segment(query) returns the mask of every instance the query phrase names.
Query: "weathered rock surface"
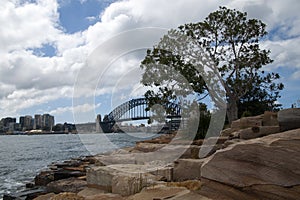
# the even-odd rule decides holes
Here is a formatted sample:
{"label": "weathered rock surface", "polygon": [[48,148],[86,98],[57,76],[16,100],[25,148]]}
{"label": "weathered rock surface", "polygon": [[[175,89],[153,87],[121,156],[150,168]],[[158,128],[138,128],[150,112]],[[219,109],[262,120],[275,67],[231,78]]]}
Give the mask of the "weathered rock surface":
{"label": "weathered rock surface", "polygon": [[263,117],[262,125],[265,126],[279,126],[278,118],[278,114],[275,112],[265,111]]}
{"label": "weathered rock surface", "polygon": [[37,175],[34,180],[36,186],[45,186],[52,181],[54,181],[54,173],[51,171],[41,171],[43,172],[39,172],[41,173]]}
{"label": "weathered rock surface", "polygon": [[64,192],[66,193],[61,193],[54,196],[49,200],[86,200],[82,197],[77,195],[77,194],[69,192]]}
{"label": "weathered rock surface", "polygon": [[91,188],[87,187],[85,188],[76,194],[78,194],[78,195],[83,197],[85,198],[91,196],[98,195],[106,192],[103,190],[102,190],[95,188]]}
{"label": "weathered rock surface", "polygon": [[85,200],[123,200],[127,199],[122,197],[122,196],[115,194],[108,193],[104,194],[99,194],[91,196],[86,197]]}
{"label": "weathered rock surface", "polygon": [[242,129],[251,127],[256,126],[262,126],[263,122],[263,119],[264,115],[257,115],[259,116],[248,117],[244,117],[235,121],[232,122],[231,127],[232,128],[238,129]]}
{"label": "weathered rock surface", "polygon": [[56,195],[53,193],[49,193],[44,195],[38,196],[39,197],[32,199],[35,200],[52,200],[50,199]]}
{"label": "weathered rock surface", "polygon": [[151,185],[163,178],[162,176],[156,176],[150,173],[163,173],[157,170],[160,168],[154,169],[156,168],[149,168],[149,166],[141,165],[135,165],[129,164],[125,165],[119,164],[121,165],[114,165],[94,167],[87,171],[87,181],[89,185],[98,187],[112,193],[119,194],[123,196],[127,196],[139,192],[143,188],[147,186]]}
{"label": "weathered rock surface", "polygon": [[201,174],[200,170],[202,165],[204,161],[203,159],[177,159],[179,160],[175,161],[173,179],[175,181],[196,180],[201,178]]}
{"label": "weathered rock surface", "polygon": [[82,190],[87,186],[87,182],[86,181],[75,178],[67,178],[69,179],[64,179],[56,181],[50,182],[52,183],[47,184],[46,188],[48,193],[52,192],[56,193],[67,192],[72,192],[76,193]]}
{"label": "weathered rock surface", "polygon": [[256,126],[258,127],[254,127],[245,129],[239,131],[239,138],[242,139],[252,139],[260,137],[265,136],[272,134],[279,133],[280,131],[280,127],[278,126]]}
{"label": "weathered rock surface", "polygon": [[283,191],[286,191],[287,195],[291,195],[290,191],[296,190],[300,184],[300,129],[290,131],[271,135],[255,139],[243,141],[239,143],[233,144],[224,149],[218,151],[204,162],[201,168],[201,176],[205,179],[207,179],[238,188],[256,188],[256,195],[260,196],[268,193],[271,195],[276,195],[279,190],[274,188],[279,188]]}
{"label": "weathered rock surface", "polygon": [[300,108],[290,108],[292,109],[288,109],[280,110],[278,113],[278,118],[279,124],[281,131],[285,131],[295,129],[300,128]]}
{"label": "weathered rock surface", "polygon": [[190,191],[183,187],[168,187],[159,185],[157,186],[145,188],[139,193],[129,197],[128,200],[155,200],[166,199],[170,199],[173,197],[180,195],[180,196],[186,194]]}
{"label": "weathered rock surface", "polygon": [[135,156],[137,154],[133,153],[129,153],[127,154],[123,154],[105,155],[101,155],[96,157],[96,160],[95,165],[102,166],[117,164],[133,164],[137,163]]}

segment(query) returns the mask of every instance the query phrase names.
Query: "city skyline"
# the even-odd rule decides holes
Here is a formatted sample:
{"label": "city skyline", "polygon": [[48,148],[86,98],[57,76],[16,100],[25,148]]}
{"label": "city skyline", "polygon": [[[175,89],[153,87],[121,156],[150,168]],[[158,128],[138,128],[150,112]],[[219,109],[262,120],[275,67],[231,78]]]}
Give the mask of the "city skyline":
{"label": "city skyline", "polygon": [[[298,0],[279,1],[247,0],[216,0],[212,1],[196,0],[179,0],[175,2],[170,0],[161,1],[155,0],[128,0],[124,1],[106,0],[4,0],[1,7],[0,20],[4,28],[0,35],[0,54],[2,58],[0,62],[0,118],[11,116],[35,115],[33,113],[48,113],[54,116],[58,124],[66,122],[75,123],[94,122],[97,114],[106,115],[121,103],[130,99],[142,96],[145,89],[140,84],[141,75],[140,62],[144,58],[147,48],[121,55],[108,66],[99,66],[99,73],[88,71],[86,62],[96,48],[115,36],[130,30],[157,27],[166,31],[186,23],[202,21],[210,12],[217,10],[219,6],[225,6],[247,12],[249,17],[259,19],[266,23],[269,34],[261,43],[262,47],[271,50],[271,57],[274,61],[271,65],[264,66],[264,70],[278,72],[281,76],[280,81],[285,84],[285,88],[281,93],[282,97],[278,101],[287,109],[299,99],[300,71],[300,15],[298,11],[300,4]],[[98,82],[96,87],[87,83],[82,91],[74,92],[77,81],[81,76],[85,77],[93,74]],[[77,98],[86,96],[94,100],[89,102]],[[81,118],[74,120],[74,113],[80,113]],[[152,43],[149,48],[156,44]]]}

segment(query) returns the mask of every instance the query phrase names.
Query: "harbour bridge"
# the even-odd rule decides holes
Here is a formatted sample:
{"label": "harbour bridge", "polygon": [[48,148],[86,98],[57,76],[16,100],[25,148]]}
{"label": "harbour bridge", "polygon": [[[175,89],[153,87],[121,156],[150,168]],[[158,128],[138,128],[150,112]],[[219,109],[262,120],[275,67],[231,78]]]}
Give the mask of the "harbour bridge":
{"label": "harbour bridge", "polygon": [[[118,132],[118,130],[116,130],[115,124],[118,122],[130,121],[143,120],[149,119],[154,116],[153,112],[152,112],[147,109],[148,107],[148,101],[144,98],[139,98],[137,99],[133,99],[121,104],[111,111],[109,114],[104,116],[103,120],[97,118],[97,123],[99,123],[101,128],[104,133]],[[174,129],[178,129],[180,124],[181,113],[181,109],[179,105],[174,103],[169,103],[169,104],[165,106],[165,110],[171,111],[169,112],[171,113],[167,114],[166,113],[165,119],[170,119],[170,123],[169,124],[170,128]]]}

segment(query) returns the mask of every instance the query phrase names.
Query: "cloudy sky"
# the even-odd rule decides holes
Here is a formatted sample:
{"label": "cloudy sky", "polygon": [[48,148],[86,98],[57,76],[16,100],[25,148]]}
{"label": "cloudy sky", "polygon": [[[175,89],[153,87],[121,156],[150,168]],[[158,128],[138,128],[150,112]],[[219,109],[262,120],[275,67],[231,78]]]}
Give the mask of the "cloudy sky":
{"label": "cloudy sky", "polygon": [[[142,73],[139,68],[139,63],[145,54],[145,50],[159,41],[159,37],[171,28],[175,28],[185,23],[202,21],[210,12],[217,10],[219,6],[226,6],[248,12],[248,16],[252,18],[258,18],[266,23],[269,36],[262,43],[263,47],[271,50],[271,56],[275,61],[265,69],[281,73],[281,80],[286,86],[279,101],[286,108],[300,99],[299,89],[300,81],[300,16],[299,12],[300,0],[162,0],[126,0],[122,1],[108,0],[1,0],[0,9],[0,118],[9,116],[17,118],[21,115],[30,115],[48,113],[53,114],[58,122],[81,122],[94,121],[95,113],[105,114],[123,101],[143,95],[143,88],[138,84]],[[99,57],[103,60],[98,62]],[[115,41],[119,41],[117,46]]]}

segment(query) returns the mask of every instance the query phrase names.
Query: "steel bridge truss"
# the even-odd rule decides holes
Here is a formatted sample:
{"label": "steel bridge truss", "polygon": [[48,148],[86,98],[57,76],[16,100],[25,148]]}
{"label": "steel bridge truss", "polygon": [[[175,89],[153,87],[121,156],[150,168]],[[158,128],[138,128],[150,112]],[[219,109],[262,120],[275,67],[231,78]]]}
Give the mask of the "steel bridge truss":
{"label": "steel bridge truss", "polygon": [[[112,132],[113,127],[116,122],[129,121],[148,119],[150,119],[153,115],[153,113],[147,110],[148,106],[148,101],[144,98],[139,98],[137,99],[133,99],[122,104],[118,106],[112,111],[107,115],[104,117],[103,122],[100,122],[101,127],[104,132]],[[164,117],[169,118],[180,118],[181,116],[181,109],[179,105],[174,103],[169,103],[164,109],[172,112]]]}

